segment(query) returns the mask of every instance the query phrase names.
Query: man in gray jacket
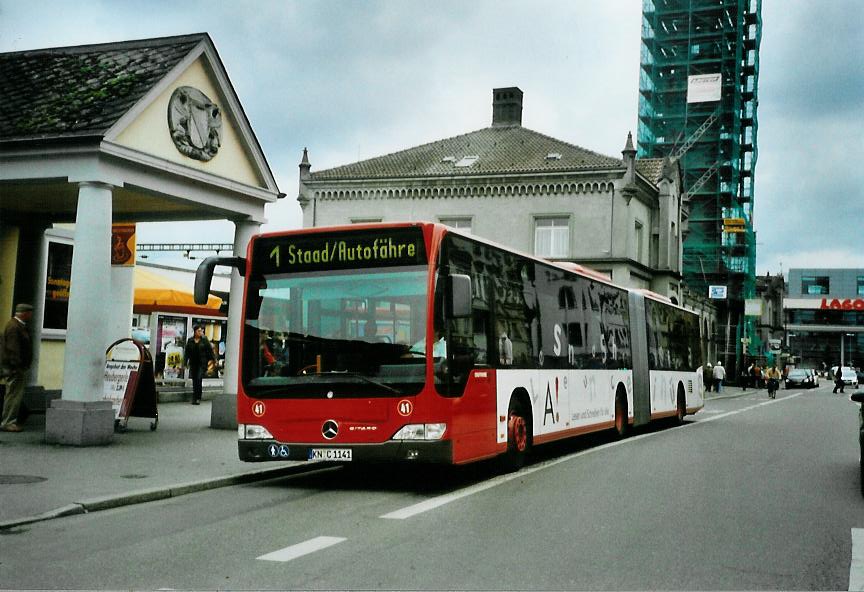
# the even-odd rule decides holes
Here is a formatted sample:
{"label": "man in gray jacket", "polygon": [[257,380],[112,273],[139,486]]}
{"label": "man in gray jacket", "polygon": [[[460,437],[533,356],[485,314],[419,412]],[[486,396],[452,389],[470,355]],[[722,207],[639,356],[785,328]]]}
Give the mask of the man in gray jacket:
{"label": "man in gray jacket", "polygon": [[21,303],[15,307],[15,315],[6,325],[4,332],[3,351],[3,371],[6,377],[6,391],[0,424],[0,430],[8,432],[19,432],[23,430],[17,423],[18,416],[26,384],[26,376],[32,362],[32,343],[27,324],[32,317],[33,306]]}

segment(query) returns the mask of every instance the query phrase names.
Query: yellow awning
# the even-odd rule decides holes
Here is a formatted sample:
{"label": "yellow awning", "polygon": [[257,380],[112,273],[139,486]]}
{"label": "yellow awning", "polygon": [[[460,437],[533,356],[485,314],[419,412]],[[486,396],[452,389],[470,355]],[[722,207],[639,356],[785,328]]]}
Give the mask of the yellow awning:
{"label": "yellow awning", "polygon": [[209,295],[207,305],[199,305],[195,303],[191,287],[161,275],[156,271],[145,269],[140,266],[135,266],[134,275],[134,308],[139,309],[185,312],[195,312],[189,309],[218,311],[222,303],[222,299],[213,295]]}

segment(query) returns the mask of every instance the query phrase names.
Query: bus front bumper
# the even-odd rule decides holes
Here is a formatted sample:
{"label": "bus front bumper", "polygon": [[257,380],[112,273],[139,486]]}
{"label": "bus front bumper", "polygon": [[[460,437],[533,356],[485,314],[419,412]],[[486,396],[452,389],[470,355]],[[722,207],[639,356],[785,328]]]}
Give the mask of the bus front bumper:
{"label": "bus front bumper", "polygon": [[[327,462],[367,462],[400,461],[449,464],[453,463],[452,442],[448,440],[429,441],[417,440],[397,440],[374,444],[354,444],[332,445],[289,443],[284,443],[273,440],[238,440],[238,451],[239,459],[246,462],[287,461],[304,461],[317,460]],[[346,451],[350,451],[349,459]]]}

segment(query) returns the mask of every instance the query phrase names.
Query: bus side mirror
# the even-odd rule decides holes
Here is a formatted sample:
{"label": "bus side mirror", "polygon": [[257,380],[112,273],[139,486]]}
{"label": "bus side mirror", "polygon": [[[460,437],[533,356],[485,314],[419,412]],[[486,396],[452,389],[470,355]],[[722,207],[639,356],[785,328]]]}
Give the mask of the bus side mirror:
{"label": "bus side mirror", "polygon": [[864,404],[864,393],[856,392],[851,395],[851,400],[860,403]]}
{"label": "bus side mirror", "polygon": [[215,256],[206,258],[198,267],[195,274],[194,291],[194,300],[196,304],[203,305],[207,303],[209,295],[212,278],[215,266],[219,265],[233,267],[237,268],[241,276],[245,276],[246,259],[239,257],[221,257]]}
{"label": "bus side mirror", "polygon": [[461,318],[470,317],[472,313],[472,286],[470,276],[462,274],[452,274],[448,276],[449,278],[449,288],[450,318]]}

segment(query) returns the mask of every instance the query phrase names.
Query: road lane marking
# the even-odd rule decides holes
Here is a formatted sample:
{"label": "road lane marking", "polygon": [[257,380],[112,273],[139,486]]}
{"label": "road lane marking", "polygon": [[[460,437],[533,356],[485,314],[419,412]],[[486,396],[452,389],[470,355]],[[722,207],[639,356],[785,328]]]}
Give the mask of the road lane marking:
{"label": "road lane marking", "polygon": [[852,541],[852,548],[848,591],[864,591],[864,529],[858,528],[851,529]]}
{"label": "road lane marking", "polygon": [[339,537],[320,536],[255,558],[259,560],[281,562],[286,562],[329,547],[345,541],[348,539]]}
{"label": "road lane marking", "polygon": [[[384,519],[407,519],[469,496],[508,482],[514,479],[521,478],[538,471],[546,469],[561,463],[617,446],[626,444],[660,434],[666,433],[666,431],[657,431],[642,434],[624,439],[611,442],[562,457],[537,464],[514,473],[499,476],[478,484],[447,494],[428,499],[406,507],[380,516]],[[728,412],[698,421],[686,424],[682,427],[695,426],[748,411],[766,405],[785,401],[799,396],[803,393],[766,401],[734,411]]]}
{"label": "road lane marking", "polygon": [[728,417],[748,411],[767,405],[778,403],[802,396],[803,392],[775,399],[770,399],[744,408],[723,413],[706,418],[687,425],[696,425],[703,424],[720,419]]}
{"label": "road lane marking", "polygon": [[611,442],[566,456],[543,462],[516,472],[498,476],[484,482],[447,494],[426,500],[381,516],[379,518],[394,519],[406,519],[463,498],[497,486],[515,479],[521,478],[536,472],[576,458],[630,442],[634,442],[653,435],[655,433],[645,433],[622,440]]}

